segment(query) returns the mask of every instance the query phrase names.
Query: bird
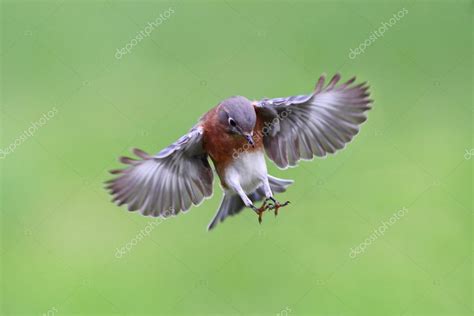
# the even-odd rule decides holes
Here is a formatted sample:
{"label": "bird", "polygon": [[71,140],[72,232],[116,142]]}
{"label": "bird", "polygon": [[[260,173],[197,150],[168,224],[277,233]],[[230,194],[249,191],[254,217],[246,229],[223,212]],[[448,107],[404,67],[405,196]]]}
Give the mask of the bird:
{"label": "bird", "polygon": [[[282,203],[275,198],[275,194],[285,192],[294,181],[268,175],[265,155],[281,170],[296,166],[300,160],[311,160],[315,157],[324,157],[342,150],[358,134],[361,124],[367,120],[367,111],[371,109],[374,101],[370,97],[368,82],[355,84],[356,76],[341,84],[341,75],[337,72],[327,83],[325,74],[321,75],[311,93],[296,96],[250,100],[243,96],[233,96],[220,102],[201,117],[187,133],[169,146],[153,155],[136,148],[132,150],[136,158],[120,157],[119,161],[127,166],[123,169],[110,170],[114,177],[106,182],[106,188],[112,196],[112,201],[118,205],[127,205],[129,211],[139,211],[142,215],[165,218],[176,215],[198,205],[212,196],[214,173],[218,176],[223,193],[221,203],[207,228],[211,230],[228,217],[239,214],[245,209],[252,209],[258,215],[258,222],[262,224],[262,216],[265,211],[274,211],[276,217],[280,208],[290,205],[289,201]],[[263,202],[259,208],[255,205],[259,202]]]}

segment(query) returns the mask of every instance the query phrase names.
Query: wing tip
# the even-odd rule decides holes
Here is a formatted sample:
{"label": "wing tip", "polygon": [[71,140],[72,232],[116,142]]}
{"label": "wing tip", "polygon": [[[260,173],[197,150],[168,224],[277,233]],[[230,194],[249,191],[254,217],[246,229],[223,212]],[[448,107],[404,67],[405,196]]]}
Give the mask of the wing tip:
{"label": "wing tip", "polygon": [[[324,90],[329,91],[336,88],[337,83],[341,80],[342,76],[339,72],[336,72],[325,87],[326,76],[327,77],[326,73],[322,73],[319,78],[315,85],[313,94],[319,93]],[[354,75],[344,83],[337,87],[338,90],[345,89],[355,82],[358,77]],[[349,89],[359,89],[368,90],[370,87],[369,81],[365,81],[353,86]]]}
{"label": "wing tip", "polygon": [[325,80],[326,76],[326,73],[322,73],[319,78],[317,82],[316,83],[315,88],[313,94],[317,94],[317,93],[321,92],[324,85]]}
{"label": "wing tip", "polygon": [[137,148],[132,148],[132,152],[138,157],[146,160],[151,158],[151,156],[149,154],[142,150]]}
{"label": "wing tip", "polygon": [[137,161],[138,160],[129,157],[123,156],[122,156],[118,158],[119,162],[124,163],[122,164],[132,165],[136,163]]}
{"label": "wing tip", "polygon": [[336,72],[334,76],[333,76],[328,84],[326,89],[328,90],[332,90],[334,88],[341,78],[341,76],[339,72]]}

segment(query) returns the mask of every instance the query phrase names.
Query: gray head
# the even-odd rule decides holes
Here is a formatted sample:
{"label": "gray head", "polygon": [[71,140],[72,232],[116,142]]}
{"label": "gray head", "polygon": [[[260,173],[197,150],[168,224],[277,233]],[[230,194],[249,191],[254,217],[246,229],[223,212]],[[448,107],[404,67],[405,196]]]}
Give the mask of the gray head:
{"label": "gray head", "polygon": [[254,128],[256,123],[256,113],[251,101],[244,97],[240,96],[234,96],[225,100],[220,103],[219,119],[220,123],[227,127],[227,131],[232,134],[244,136],[250,144],[253,145],[253,141],[252,137]]}

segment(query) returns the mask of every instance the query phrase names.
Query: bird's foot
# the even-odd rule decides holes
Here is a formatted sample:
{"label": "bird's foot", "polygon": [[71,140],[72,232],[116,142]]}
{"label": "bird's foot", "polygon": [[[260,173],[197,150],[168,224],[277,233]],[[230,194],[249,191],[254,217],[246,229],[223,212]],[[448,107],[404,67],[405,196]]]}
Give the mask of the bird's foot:
{"label": "bird's foot", "polygon": [[262,217],[264,212],[268,209],[270,205],[268,205],[266,200],[265,200],[260,208],[258,208],[253,205],[251,205],[251,208],[257,213],[258,217],[258,221],[261,225],[262,221]]}
{"label": "bird's foot", "polygon": [[290,201],[287,201],[283,203],[281,203],[272,197],[270,197],[265,200],[265,201],[270,200],[274,203],[269,205],[268,204],[268,209],[273,210],[274,210],[275,216],[277,216],[280,208],[288,205],[289,203],[290,205]]}

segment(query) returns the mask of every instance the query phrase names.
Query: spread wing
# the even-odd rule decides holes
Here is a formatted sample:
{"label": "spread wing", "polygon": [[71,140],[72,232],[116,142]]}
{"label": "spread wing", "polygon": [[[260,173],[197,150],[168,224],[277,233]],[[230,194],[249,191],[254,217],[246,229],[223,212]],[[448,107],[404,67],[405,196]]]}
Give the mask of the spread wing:
{"label": "spread wing", "polygon": [[122,156],[119,161],[128,165],[127,169],[110,171],[114,174],[118,174],[116,178],[107,182],[107,188],[114,197],[113,201],[120,205],[127,204],[129,211],[139,210],[142,214],[147,215],[167,217],[189,209],[192,204],[196,205],[212,194],[213,173],[202,147],[203,130],[200,126],[196,126],[174,143],[153,156],[151,156],[140,150],[134,148],[134,153],[141,159],[137,160]]}
{"label": "spread wing", "polygon": [[273,161],[281,168],[295,165],[301,159],[311,159],[315,156],[324,157],[329,153],[333,153],[344,148],[358,132],[361,124],[367,119],[366,111],[370,109],[372,101],[369,97],[368,86],[365,82],[354,86],[355,77],[344,83],[339,85],[340,75],[336,74],[325,86],[325,76],[320,76],[313,93],[306,95],[293,96],[284,98],[264,99],[254,103],[258,119],[266,123],[263,129],[263,137],[265,149],[268,156]]}

